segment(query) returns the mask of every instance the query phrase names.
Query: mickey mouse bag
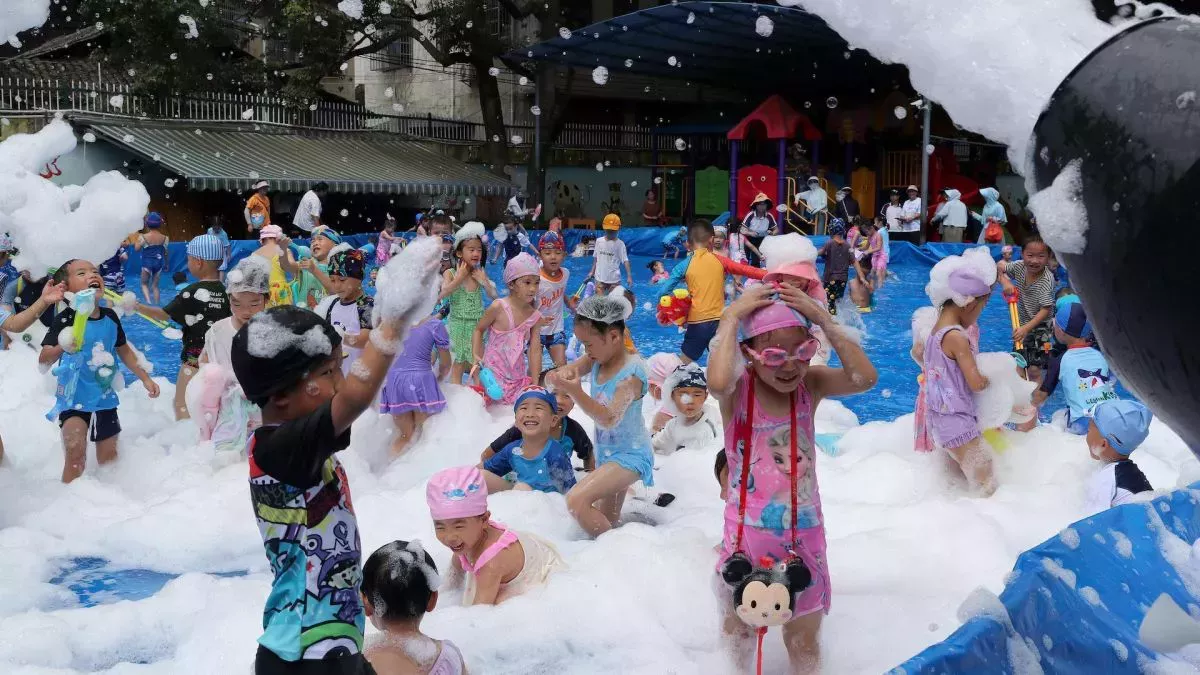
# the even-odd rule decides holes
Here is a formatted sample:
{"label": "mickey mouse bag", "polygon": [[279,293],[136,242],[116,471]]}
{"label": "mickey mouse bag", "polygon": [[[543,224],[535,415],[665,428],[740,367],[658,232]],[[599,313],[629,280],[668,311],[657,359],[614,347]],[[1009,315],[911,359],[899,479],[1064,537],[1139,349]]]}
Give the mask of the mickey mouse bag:
{"label": "mickey mouse bag", "polygon": [[757,631],[757,672],[761,675],[762,665],[762,642],[768,627],[786,625],[793,617],[794,597],[812,584],[811,572],[795,551],[799,548],[796,524],[797,504],[798,458],[796,414],[796,393],[791,394],[790,484],[791,508],[790,515],[791,543],[786,561],[777,562],[767,556],[759,560],[757,566],[743,550],[743,541],[750,462],[748,455],[751,443],[755,398],[754,393],[755,379],[752,375],[748,380],[748,394],[745,418],[737,422],[738,455],[741,459],[738,525],[733,554],[721,567],[722,578],[732,588],[735,612],[742,621]]}

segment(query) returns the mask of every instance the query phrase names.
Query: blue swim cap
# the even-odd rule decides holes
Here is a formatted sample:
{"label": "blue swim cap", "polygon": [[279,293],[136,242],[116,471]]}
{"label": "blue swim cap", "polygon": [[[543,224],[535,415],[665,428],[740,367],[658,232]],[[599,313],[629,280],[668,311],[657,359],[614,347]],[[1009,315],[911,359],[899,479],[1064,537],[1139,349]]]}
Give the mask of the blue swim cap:
{"label": "blue swim cap", "polygon": [[554,394],[550,393],[547,389],[536,385],[532,385],[523,389],[519,394],[514,404],[514,412],[526,399],[535,398],[541,400],[547,403],[554,415],[558,413],[557,399]]}
{"label": "blue swim cap", "polygon": [[154,229],[161,227],[163,223],[163,219],[160,213],[156,212],[149,212],[145,217],[144,222],[147,227]]}
{"label": "blue swim cap", "polygon": [[1055,316],[1055,325],[1066,334],[1072,337],[1086,339],[1092,337],[1092,328],[1082,304],[1077,302],[1063,304],[1058,309]]}
{"label": "blue swim cap", "polygon": [[1071,303],[1081,303],[1081,299],[1076,294],[1068,294],[1070,295],[1065,295],[1059,298],[1055,301],[1055,307],[1056,313],[1063,305]]}
{"label": "blue swim cap", "polygon": [[1092,420],[1100,433],[1114,450],[1123,455],[1128,456],[1143,442],[1148,435],[1150,423],[1153,418],[1151,411],[1138,401],[1114,399],[1101,402],[1092,409],[1091,414]]}

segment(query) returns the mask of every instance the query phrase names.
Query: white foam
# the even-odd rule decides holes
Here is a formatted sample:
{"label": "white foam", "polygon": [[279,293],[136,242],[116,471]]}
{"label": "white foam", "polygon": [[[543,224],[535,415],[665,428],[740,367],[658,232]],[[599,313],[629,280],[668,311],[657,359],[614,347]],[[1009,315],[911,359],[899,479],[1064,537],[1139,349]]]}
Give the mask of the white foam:
{"label": "white foam", "polygon": [[808,237],[795,233],[789,233],[782,235],[770,236],[763,240],[760,250],[765,260],[764,267],[770,271],[775,271],[785,265],[802,262],[815,262],[817,257],[817,250]]}
{"label": "white foam", "polygon": [[376,294],[373,314],[376,324],[383,322],[394,323],[406,327],[411,326],[431,313],[441,287],[441,279],[439,275],[441,252],[441,241],[434,237],[422,237],[415,240],[390,259],[387,265],[381,269],[376,281]]}
{"label": "white foam", "polygon": [[[1051,185],[1033,195],[1028,204],[1038,218],[1038,228],[1044,239],[1054,250],[1067,253],[1082,254],[1086,246],[1086,234],[1089,226],[1087,213],[1082,200],[1082,187],[1080,171],[1081,159],[1074,159],[1055,178]],[[1119,209],[1118,203],[1114,210]]]}
{"label": "white foam", "polygon": [[248,323],[247,348],[248,353],[257,358],[273,358],[282,351],[291,347],[296,347],[309,356],[328,355],[332,353],[332,342],[320,326],[313,326],[303,333],[297,334],[277,321],[271,314],[264,312],[255,315]]}
{"label": "white foam", "polygon": [[9,43],[13,47],[19,48],[21,43],[16,34],[28,29],[41,26],[48,19],[50,0],[6,0],[0,8],[0,41]]}
{"label": "white foam", "polygon": [[976,413],[981,429],[1000,428],[1012,418],[1014,409],[1029,405],[1032,394],[1037,385],[1021,377],[1018,373],[1015,360],[1009,353],[993,352],[979,354],[976,359],[979,372],[990,380],[988,386],[982,391],[974,394]]}
{"label": "white foam", "polygon": [[961,308],[969,303],[974,296],[966,296],[950,288],[950,277],[954,272],[964,273],[990,287],[996,283],[997,273],[996,265],[987,247],[981,246],[966,250],[962,255],[953,255],[945,257],[933,266],[930,271],[929,281],[926,287],[926,292],[934,309],[941,308],[947,301],[952,301]]}

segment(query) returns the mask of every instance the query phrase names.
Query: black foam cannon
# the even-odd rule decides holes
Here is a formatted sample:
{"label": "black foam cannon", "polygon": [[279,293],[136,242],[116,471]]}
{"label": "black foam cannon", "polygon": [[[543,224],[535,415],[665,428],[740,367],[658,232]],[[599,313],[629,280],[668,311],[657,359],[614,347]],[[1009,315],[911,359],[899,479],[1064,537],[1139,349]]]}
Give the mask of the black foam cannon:
{"label": "black foam cannon", "polygon": [[1200,229],[1200,23],[1168,16],[1135,25],[1111,38],[1081,62],[1057,89],[1035,126],[1033,151],[1034,181],[1038,190],[1048,188],[1063,169],[1078,159],[1083,203],[1088,221],[1083,254],[1058,253],[1070,272],[1072,285],[1083,301],[1104,352],[1125,385],[1176,431],[1200,459],[1200,283],[1200,258],[1194,252]]}

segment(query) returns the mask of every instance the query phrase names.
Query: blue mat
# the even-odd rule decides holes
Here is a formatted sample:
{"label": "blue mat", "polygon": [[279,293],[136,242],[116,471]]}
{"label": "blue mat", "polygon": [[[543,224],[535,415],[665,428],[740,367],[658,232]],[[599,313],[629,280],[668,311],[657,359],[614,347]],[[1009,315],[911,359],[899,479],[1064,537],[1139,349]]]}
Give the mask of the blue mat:
{"label": "blue mat", "polygon": [[[178,575],[140,569],[113,569],[106,559],[95,557],[80,557],[67,560],[57,575],[50,579],[51,584],[68,588],[73,592],[82,606],[88,607],[125,600],[134,601],[144,599],[154,595]],[[245,576],[245,571],[213,574],[220,577],[236,577]]]}
{"label": "blue mat", "polygon": [[[1200,598],[1191,596],[1175,568],[1165,559],[1160,542],[1173,535],[1183,540],[1175,545],[1188,546],[1200,536],[1200,513],[1197,508],[1198,482],[1188,490],[1179,490],[1148,503],[1116,507],[1074,524],[1068,529],[1018,557],[1012,580],[999,596],[1011,620],[1011,627],[991,618],[977,617],[966,622],[947,639],[928,648],[890,672],[897,674],[998,673],[1023,672],[1010,651],[1010,640],[1015,637],[1037,653],[1043,672],[1067,675],[1134,674],[1146,672],[1138,661],[1159,656],[1139,641],[1137,633],[1146,611],[1163,592],[1195,616]],[[1128,544],[1113,535],[1114,531],[1128,538]],[[1073,586],[1063,580],[1073,577]]]}

